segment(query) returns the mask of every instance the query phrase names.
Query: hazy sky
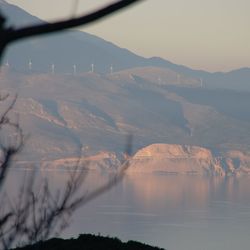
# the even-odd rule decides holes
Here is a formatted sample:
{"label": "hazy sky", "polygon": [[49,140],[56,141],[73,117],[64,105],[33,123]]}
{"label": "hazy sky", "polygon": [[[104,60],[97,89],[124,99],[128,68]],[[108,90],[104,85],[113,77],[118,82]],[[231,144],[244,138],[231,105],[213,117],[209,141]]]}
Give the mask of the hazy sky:
{"label": "hazy sky", "polygon": [[[82,30],[97,35],[118,45],[146,57],[159,56],[178,64],[183,64],[196,69],[203,69],[211,71],[228,71],[232,69],[243,67],[250,67],[250,0],[146,0],[133,7],[92,25],[87,26]],[[106,0],[81,0],[77,1],[71,0],[8,0],[8,2],[15,4],[23,8],[29,12],[45,20],[49,20],[72,15],[74,3],[78,3],[77,13],[89,12],[92,8],[110,2]]]}

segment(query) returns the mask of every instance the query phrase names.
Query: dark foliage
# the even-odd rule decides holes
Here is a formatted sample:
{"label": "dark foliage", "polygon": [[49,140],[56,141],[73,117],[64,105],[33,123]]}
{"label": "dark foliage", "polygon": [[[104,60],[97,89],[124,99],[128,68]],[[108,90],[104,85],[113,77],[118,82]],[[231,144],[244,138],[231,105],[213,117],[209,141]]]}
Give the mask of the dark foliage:
{"label": "dark foliage", "polygon": [[164,250],[164,249],[147,245],[139,242],[133,241],[129,241],[124,243],[120,240],[116,238],[113,238],[101,236],[97,236],[89,234],[79,235],[78,239],[67,239],[67,240],[55,238],[48,240],[44,242],[39,242],[35,244],[20,248],[16,248],[15,250],[31,250],[35,249],[44,250],[84,250],[99,250],[103,249],[108,250]]}

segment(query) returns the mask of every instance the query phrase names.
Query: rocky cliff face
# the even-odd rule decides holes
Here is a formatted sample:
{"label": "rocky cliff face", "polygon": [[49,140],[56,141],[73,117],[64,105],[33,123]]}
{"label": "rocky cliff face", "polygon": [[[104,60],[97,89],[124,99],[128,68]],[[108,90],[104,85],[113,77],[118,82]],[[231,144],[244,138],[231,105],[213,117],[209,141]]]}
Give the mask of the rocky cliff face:
{"label": "rocky cliff face", "polygon": [[[210,150],[206,148],[195,146],[171,144],[152,144],[139,150],[130,160],[130,166],[127,171],[128,174],[140,173],[176,175],[206,175],[215,176],[238,175],[250,174],[250,153],[237,151],[229,151],[220,156],[214,156]],[[34,162],[30,161],[17,161],[15,166],[27,168],[38,167],[42,169],[72,169],[76,167],[85,168],[97,171],[117,171],[121,165],[120,157],[115,152],[101,151],[92,155],[79,158],[75,157],[62,158],[54,160],[47,160]]]}
{"label": "rocky cliff face", "polygon": [[87,169],[85,170],[104,171],[117,171],[120,165],[120,161],[117,157],[115,153],[105,151],[101,151],[96,154],[88,156],[76,157],[61,158],[54,160],[32,161],[22,161],[22,160],[14,162],[13,166],[15,167],[27,169],[34,169],[32,168],[37,167],[43,170],[72,170],[76,169],[81,170]]}
{"label": "rocky cliff face", "polygon": [[209,175],[214,175],[245,174],[250,173],[250,156],[238,151],[230,151],[221,156],[214,156],[210,150],[202,147],[184,145],[164,144],[152,144],[138,151],[131,160],[131,166],[128,171],[128,173],[138,173],[142,172],[151,173],[176,174],[186,174]]}

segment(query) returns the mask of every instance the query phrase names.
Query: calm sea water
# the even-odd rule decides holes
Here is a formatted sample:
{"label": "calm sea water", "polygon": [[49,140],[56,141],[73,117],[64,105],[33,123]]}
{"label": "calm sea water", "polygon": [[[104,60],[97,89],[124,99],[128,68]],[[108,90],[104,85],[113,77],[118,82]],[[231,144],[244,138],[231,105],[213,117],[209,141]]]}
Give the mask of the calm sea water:
{"label": "calm sea water", "polygon": [[[123,240],[135,240],[158,246],[170,250],[209,250],[213,249],[224,250],[249,250],[250,246],[250,177],[232,177],[228,178],[216,177],[148,175],[139,175],[127,176],[111,190],[79,209],[73,216],[70,225],[63,233],[62,237],[76,237],[82,233],[93,233],[118,237]],[[38,173],[39,177],[47,176],[52,185],[62,188],[67,178],[67,173],[60,171],[47,171]],[[90,173],[81,192],[90,191],[107,180],[107,176],[94,173]],[[19,183],[23,175],[23,171],[13,171],[5,184],[12,189]]]}

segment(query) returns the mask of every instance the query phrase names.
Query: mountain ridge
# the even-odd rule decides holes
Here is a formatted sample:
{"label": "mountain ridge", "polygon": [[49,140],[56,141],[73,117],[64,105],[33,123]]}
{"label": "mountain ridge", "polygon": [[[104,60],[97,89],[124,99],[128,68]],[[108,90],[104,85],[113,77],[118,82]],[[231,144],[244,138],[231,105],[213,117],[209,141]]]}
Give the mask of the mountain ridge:
{"label": "mountain ridge", "polygon": [[[73,65],[76,65],[79,72],[86,72],[91,70],[91,64],[94,64],[95,72],[105,73],[109,72],[112,64],[114,71],[137,67],[154,66],[172,69],[178,73],[188,75],[195,78],[202,78],[203,82],[206,87],[228,88],[235,89],[250,90],[249,82],[250,68],[232,70],[228,72],[216,72],[212,73],[201,70],[195,70],[183,65],[179,65],[158,57],[145,58],[134,53],[124,48],[120,48],[114,44],[96,36],[80,31],[69,31],[58,34],[51,35],[44,37],[31,38],[25,41],[22,41],[9,47],[4,60],[14,67],[19,70],[27,70],[30,58],[33,63],[33,69],[42,72],[47,72],[51,71],[51,65],[54,64],[56,72],[73,73]],[[36,17],[35,17],[18,7],[3,1],[0,6],[8,18],[8,24],[17,26],[44,22]]]}
{"label": "mountain ridge", "polygon": [[[131,133],[134,137],[132,153],[135,153],[146,146],[155,144],[182,145],[205,148],[216,158],[234,152],[241,152],[246,155],[250,150],[250,121],[249,117],[250,95],[250,68],[245,68],[225,73],[221,72],[213,73],[191,69],[156,57],[148,59],[136,55],[100,38],[78,31],[31,39],[14,45],[7,54],[9,64],[2,66],[0,74],[0,86],[2,90],[10,94],[9,99],[18,94],[17,103],[12,112],[20,114],[20,125],[26,133],[30,134],[29,140],[17,160],[31,162],[38,161],[51,162],[57,166],[61,159],[69,159],[79,156],[83,152],[88,155],[96,155],[100,152],[109,152],[118,156],[123,154],[127,135]],[[22,10],[16,7],[21,14],[15,18],[18,20],[22,14],[31,19],[28,13],[24,14]],[[101,166],[107,162],[111,164],[111,160],[104,157],[100,162]],[[219,163],[226,167],[236,163],[232,159],[233,163]],[[22,66],[19,68],[12,64],[12,59]],[[99,64],[95,63],[94,59],[102,58]],[[44,60],[42,65],[38,66],[38,59]],[[31,58],[32,68],[27,64]],[[82,65],[75,61],[76,56]],[[212,159],[206,163],[211,166]],[[9,103],[2,103],[2,108]],[[55,65],[54,71],[49,67]],[[93,63],[93,70],[89,67]],[[75,63],[75,71],[72,70]],[[110,65],[114,67],[110,70]]]}

